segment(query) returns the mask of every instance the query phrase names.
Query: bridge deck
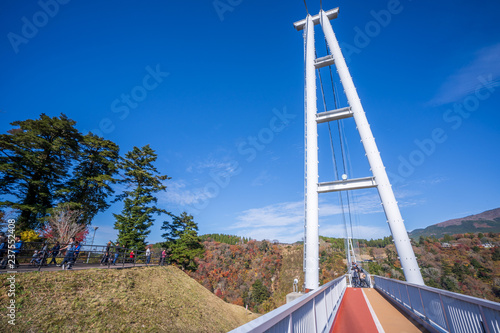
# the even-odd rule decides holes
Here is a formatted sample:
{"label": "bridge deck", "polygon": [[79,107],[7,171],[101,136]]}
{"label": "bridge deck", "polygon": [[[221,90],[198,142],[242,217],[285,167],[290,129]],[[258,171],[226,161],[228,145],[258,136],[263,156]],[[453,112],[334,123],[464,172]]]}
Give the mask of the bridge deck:
{"label": "bridge deck", "polygon": [[374,289],[347,288],[345,295],[338,312],[336,321],[330,332],[336,333],[339,332],[362,332],[366,333],[375,332],[395,333],[408,332],[427,332],[424,328],[418,327],[404,315],[397,310],[396,308]]}

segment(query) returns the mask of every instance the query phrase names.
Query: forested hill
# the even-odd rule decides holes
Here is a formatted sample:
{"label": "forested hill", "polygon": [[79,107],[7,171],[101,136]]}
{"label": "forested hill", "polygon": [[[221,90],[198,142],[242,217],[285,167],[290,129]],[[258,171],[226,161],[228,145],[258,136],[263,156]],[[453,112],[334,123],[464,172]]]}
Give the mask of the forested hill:
{"label": "forested hill", "polygon": [[203,242],[208,241],[223,243],[231,245],[244,244],[248,243],[249,239],[251,238],[247,238],[233,235],[221,234],[205,234],[199,236],[201,241]]}
{"label": "forested hill", "polygon": [[[293,279],[299,279],[299,289],[304,282],[303,263],[303,244],[280,244],[276,242],[250,240],[244,243],[240,237],[224,235],[221,239],[226,239],[228,243],[210,240],[204,241],[204,257],[196,259],[198,267],[196,271],[187,273],[215,295],[230,303],[247,307],[252,311],[264,313],[284,304],[286,295],[292,291]],[[448,235],[441,239],[433,237],[421,237],[418,242],[412,242],[416,253],[425,283],[430,286],[496,301],[500,301],[500,233],[470,233],[466,234]],[[391,237],[376,240],[359,240],[359,258],[370,273],[398,279],[404,279],[400,263]],[[325,237],[320,236],[319,252],[320,256],[320,284],[325,283],[346,273],[344,239]],[[231,244],[238,238],[239,242]]]}
{"label": "forested hill", "polygon": [[454,234],[477,233],[487,233],[491,232],[496,233],[500,232],[500,208],[489,210],[478,214],[472,215],[462,218],[453,219],[432,225],[424,229],[416,229],[410,232],[410,237],[416,239],[422,236],[427,237],[431,237],[433,236],[438,238],[442,237],[446,234],[452,235]]}

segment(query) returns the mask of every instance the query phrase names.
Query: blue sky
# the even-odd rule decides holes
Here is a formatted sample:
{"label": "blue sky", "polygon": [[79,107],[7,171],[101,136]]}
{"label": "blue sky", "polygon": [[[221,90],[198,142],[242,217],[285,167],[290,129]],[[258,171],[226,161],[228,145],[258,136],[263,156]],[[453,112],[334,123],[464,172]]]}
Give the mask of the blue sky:
{"label": "blue sky", "polygon": [[[4,0],[0,5],[0,130],[4,134],[12,121],[38,117],[41,112],[54,116],[64,113],[76,121],[80,131],[93,131],[119,144],[122,154],[134,147],[149,144],[158,152],[157,169],[173,178],[167,182],[168,190],[159,197],[160,206],[177,214],[185,210],[193,215],[202,233],[222,233],[292,242],[303,238],[303,37],[291,24],[306,17],[303,1],[123,1],[96,1],[58,0],[26,1]],[[444,1],[376,1],[322,1],[325,9],[340,6],[339,18],[332,21],[395,191],[408,230],[500,207],[499,149],[500,57],[500,2]],[[377,238],[390,234],[375,190],[353,192],[351,212],[356,237]],[[320,195],[320,235],[339,237],[345,235],[337,193]],[[371,175],[352,119],[342,123],[349,153],[347,173],[351,178]],[[320,181],[334,180],[328,130],[325,124],[319,127]],[[122,210],[119,203],[95,218],[96,244],[115,239],[112,213]],[[327,108],[333,109],[328,69],[321,70],[327,95]],[[320,28],[316,30],[318,56],[327,55]],[[153,227],[148,241],[161,241],[160,218]],[[310,13],[319,12],[319,1],[307,1]],[[337,85],[340,106],[347,106],[341,87]],[[318,93],[318,111],[324,110]]]}

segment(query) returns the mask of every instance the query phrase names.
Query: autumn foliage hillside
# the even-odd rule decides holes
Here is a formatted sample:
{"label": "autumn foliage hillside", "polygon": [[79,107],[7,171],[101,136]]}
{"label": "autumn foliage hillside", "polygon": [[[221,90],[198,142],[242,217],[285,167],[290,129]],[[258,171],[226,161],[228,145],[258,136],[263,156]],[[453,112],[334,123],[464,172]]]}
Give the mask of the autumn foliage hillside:
{"label": "autumn foliage hillside", "polygon": [[251,308],[269,310],[269,306],[265,304],[276,287],[282,263],[282,251],[279,245],[270,243],[266,241],[258,242],[251,239],[248,243],[236,245],[208,241],[204,242],[205,252],[203,259],[198,259],[198,269],[190,275],[197,280],[206,288],[221,298],[233,304],[244,305],[248,304]]}
{"label": "autumn foliage hillside", "polygon": [[[419,241],[412,244],[426,285],[437,288],[481,298],[485,298],[492,301],[500,302],[500,233],[469,233],[465,234],[447,235],[440,239],[433,237],[421,237]],[[390,244],[382,248],[365,248],[365,252],[367,251],[374,255],[374,262],[369,264],[370,273],[403,280],[404,278],[394,245]]]}
{"label": "autumn foliage hillside", "polygon": [[[281,244],[264,241],[241,239],[219,235],[216,239],[229,241],[234,244],[213,241],[212,237],[206,237],[204,242],[205,254],[203,259],[197,259],[198,270],[189,274],[211,292],[227,302],[248,307],[251,311],[265,313],[285,304],[286,294],[291,293],[294,278],[299,279],[299,290],[304,282],[303,265],[303,245],[299,243],[293,244]],[[446,235],[442,239],[421,237],[419,242],[412,242],[426,285],[500,302],[500,233],[471,234]],[[377,240],[359,241],[360,259],[366,261],[362,264],[373,274],[404,280],[403,272],[391,237]],[[340,276],[346,272],[344,239],[320,237],[320,285]]]}
{"label": "autumn foliage hillside", "polygon": [[[303,244],[280,244],[267,241],[246,240],[242,239],[239,244],[228,244],[214,241],[209,236],[204,243],[205,253],[202,259],[197,259],[198,267],[197,271],[188,273],[206,288],[227,302],[243,306],[248,306],[252,311],[261,312],[268,312],[285,303],[286,295],[292,291],[294,278],[299,280],[299,289],[303,284],[304,280],[303,267]],[[343,244],[343,240],[322,237],[320,244],[321,263],[320,282],[325,283],[345,273],[344,255],[338,243]],[[234,238],[229,238],[234,243]]]}

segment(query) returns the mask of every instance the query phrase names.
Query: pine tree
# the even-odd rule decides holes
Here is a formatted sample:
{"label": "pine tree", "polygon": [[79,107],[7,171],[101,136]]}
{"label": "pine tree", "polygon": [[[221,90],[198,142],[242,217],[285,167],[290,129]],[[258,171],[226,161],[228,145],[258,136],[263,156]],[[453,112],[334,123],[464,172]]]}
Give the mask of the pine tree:
{"label": "pine tree", "polygon": [[72,203],[72,206],[82,211],[82,223],[89,225],[96,214],[106,210],[111,205],[105,200],[115,192],[110,186],[118,181],[113,177],[117,173],[119,154],[119,147],[113,142],[89,133],[83,137],[80,147],[79,157],[80,161],[73,171],[73,176],[68,185],[67,202]]}
{"label": "pine tree", "polygon": [[6,134],[0,135],[0,194],[7,194],[16,197],[17,201],[7,200],[0,202],[0,207],[8,207],[20,211],[17,227],[18,231],[38,228],[41,224],[49,209],[60,199],[66,184],[65,180],[73,162],[78,156],[78,145],[82,136],[74,126],[76,122],[68,118],[63,114],[59,117],[52,118],[42,113],[40,118],[35,120],[16,121],[10,124],[18,127],[11,130]]}
{"label": "pine tree", "polygon": [[198,227],[194,221],[193,216],[189,215],[184,211],[179,217],[173,216],[171,224],[167,221],[165,221],[161,229],[166,231],[166,233],[162,235],[166,240],[165,246],[170,248],[170,260],[181,266],[183,270],[188,270],[195,271],[197,268],[196,257],[201,257],[204,252],[204,248],[197,233]]}
{"label": "pine tree", "polygon": [[66,204],[73,209],[77,209],[83,212],[78,222],[87,225],[98,212],[103,211],[109,207],[106,200],[113,192],[110,186],[114,181],[113,176],[116,172],[116,164],[118,157],[118,146],[112,142],[90,134],[83,136],[75,127],[76,123],[63,114],[52,118],[42,113],[39,119],[19,121],[11,123],[15,128],[0,136],[0,194],[12,195],[16,200],[0,202],[0,207],[9,207],[20,212],[16,230],[38,229],[42,226],[52,209],[59,204]]}
{"label": "pine tree", "polygon": [[146,244],[145,239],[150,232],[149,228],[153,225],[153,214],[171,214],[167,211],[156,206],[157,199],[154,195],[159,192],[166,190],[166,186],[161,182],[170,178],[165,175],[161,175],[153,165],[157,158],[154,150],[148,145],[141,148],[135,147],[129,152],[125,156],[119,164],[124,173],[123,178],[120,182],[130,188],[117,198],[124,201],[124,207],[121,214],[113,214],[116,220],[114,228],[118,230],[118,242],[122,245],[129,247],[140,249],[144,248]]}

